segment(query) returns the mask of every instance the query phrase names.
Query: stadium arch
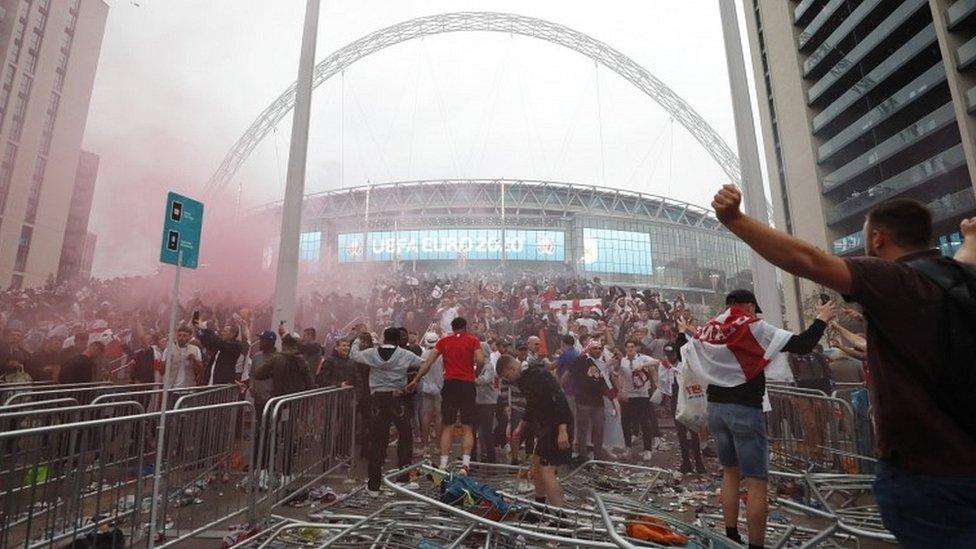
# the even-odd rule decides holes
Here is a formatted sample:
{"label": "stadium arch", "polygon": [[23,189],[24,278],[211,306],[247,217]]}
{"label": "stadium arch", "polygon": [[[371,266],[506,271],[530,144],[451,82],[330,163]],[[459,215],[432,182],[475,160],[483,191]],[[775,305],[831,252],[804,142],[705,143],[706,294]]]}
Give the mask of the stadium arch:
{"label": "stadium arch", "polygon": [[[316,64],[313,75],[313,89],[354,63],[378,51],[403,42],[427,36],[459,32],[500,32],[536,38],[571,49],[612,70],[650,97],[679,122],[703,147],[734,184],[739,184],[741,179],[739,160],[730,147],[700,115],[668,86],[645,68],[618,50],[584,33],[550,21],[515,14],[492,12],[454,12],[421,17],[398,23],[373,32],[341,48]],[[257,118],[236,142],[205,186],[204,192],[211,195],[223,190],[257,145],[295,105],[296,84],[292,82]]]}

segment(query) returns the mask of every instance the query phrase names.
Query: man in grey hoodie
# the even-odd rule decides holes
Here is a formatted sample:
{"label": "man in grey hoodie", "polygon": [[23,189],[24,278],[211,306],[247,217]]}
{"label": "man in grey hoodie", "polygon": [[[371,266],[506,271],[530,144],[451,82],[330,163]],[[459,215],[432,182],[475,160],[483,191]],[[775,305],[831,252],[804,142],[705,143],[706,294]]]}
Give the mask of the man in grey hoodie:
{"label": "man in grey hoodie", "polygon": [[477,427],[475,431],[475,444],[473,450],[473,454],[480,457],[483,462],[494,463],[496,458],[494,435],[494,422],[500,391],[500,378],[496,375],[495,368],[491,361],[487,361],[475,381],[476,391],[477,419]]}
{"label": "man in grey hoodie", "polygon": [[401,334],[398,328],[391,327],[384,330],[382,346],[361,351],[355,350],[352,355],[353,359],[369,366],[369,388],[371,396],[370,441],[369,449],[367,490],[370,496],[375,497],[379,495],[382,467],[385,460],[389,439],[390,424],[396,427],[398,435],[397,449],[398,467],[405,467],[411,463],[413,438],[409,400],[410,395],[405,393],[408,369],[419,366],[422,361],[417,355],[399,346]]}

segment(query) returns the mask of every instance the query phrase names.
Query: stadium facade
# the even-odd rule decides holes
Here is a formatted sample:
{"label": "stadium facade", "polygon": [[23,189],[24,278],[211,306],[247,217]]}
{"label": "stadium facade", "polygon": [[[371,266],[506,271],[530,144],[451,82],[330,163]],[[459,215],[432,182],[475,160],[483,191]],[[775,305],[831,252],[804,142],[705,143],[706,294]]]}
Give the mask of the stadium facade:
{"label": "stadium facade", "polygon": [[[555,182],[493,179],[489,180],[433,180],[387,183],[332,191],[306,196],[299,247],[302,276],[354,277],[363,274],[402,270],[422,272],[479,272],[505,270],[598,277],[606,283],[651,288],[706,297],[734,287],[751,287],[748,249],[718,223],[708,210],[672,199],[620,190]],[[271,266],[271,250],[269,246],[264,265]],[[280,216],[280,204],[266,210]]]}

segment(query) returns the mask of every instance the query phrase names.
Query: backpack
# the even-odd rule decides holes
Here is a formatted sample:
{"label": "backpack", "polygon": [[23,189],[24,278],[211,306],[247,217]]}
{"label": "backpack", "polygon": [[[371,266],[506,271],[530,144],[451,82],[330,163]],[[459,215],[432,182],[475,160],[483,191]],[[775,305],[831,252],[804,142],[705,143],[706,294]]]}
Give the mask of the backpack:
{"label": "backpack", "polygon": [[928,373],[917,370],[913,372],[939,408],[951,418],[972,438],[976,440],[976,401],[971,397],[976,391],[976,270],[950,258],[943,257],[936,259],[918,259],[908,262],[909,266],[943,290],[946,296],[946,324],[943,340],[942,362],[945,368],[940,377],[934,378]]}

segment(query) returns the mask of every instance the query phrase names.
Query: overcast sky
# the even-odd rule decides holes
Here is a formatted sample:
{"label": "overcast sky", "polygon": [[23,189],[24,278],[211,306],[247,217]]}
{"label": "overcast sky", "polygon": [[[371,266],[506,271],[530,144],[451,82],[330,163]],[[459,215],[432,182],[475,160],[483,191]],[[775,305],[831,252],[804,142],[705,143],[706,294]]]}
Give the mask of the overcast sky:
{"label": "overcast sky", "polygon": [[[393,46],[358,62],[314,91],[307,192],[397,180],[458,177],[534,178],[610,186],[657,194],[706,206],[725,175],[702,148],[662,107],[610,70],[577,53],[538,39],[492,33],[466,33],[434,36]],[[84,145],[102,157],[90,228],[99,235],[95,276],[154,271],[165,191],[172,188],[195,197],[245,128],[296,78],[304,0],[114,0],[108,17]],[[317,60],[365,34],[407,19],[451,11],[501,11],[542,18],[574,28],[611,45],[644,66],[686,100],[734,148],[734,129],[717,3],[713,0],[552,1],[322,0]],[[243,207],[281,199],[291,123],[290,113],[245,162],[233,183],[240,188]]]}

